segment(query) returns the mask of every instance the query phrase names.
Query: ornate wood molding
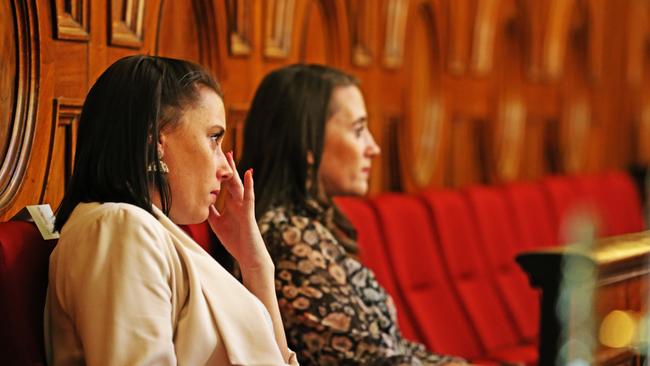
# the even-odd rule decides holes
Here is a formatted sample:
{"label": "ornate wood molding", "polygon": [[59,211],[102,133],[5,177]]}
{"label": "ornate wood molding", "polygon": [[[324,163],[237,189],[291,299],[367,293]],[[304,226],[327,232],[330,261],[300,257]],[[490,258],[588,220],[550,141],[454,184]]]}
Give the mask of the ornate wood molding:
{"label": "ornate wood molding", "polygon": [[288,56],[291,48],[291,43],[295,14],[295,0],[267,0],[265,3],[265,43],[264,52],[265,56],[273,58],[284,58]]}
{"label": "ornate wood molding", "polygon": [[371,1],[359,1],[347,0],[348,19],[351,21],[350,28],[350,36],[352,51],[352,61],[354,65],[361,66],[367,66],[371,64],[373,56],[372,43],[372,17],[374,5]]}
{"label": "ornate wood molding", "polygon": [[451,74],[462,75],[466,71],[470,50],[470,31],[467,25],[471,24],[472,14],[470,9],[470,5],[467,0],[456,0],[448,2],[448,15],[450,19],[449,23],[448,62],[448,68]]}
{"label": "ornate wood molding", "polygon": [[17,65],[16,70],[17,80],[13,119],[9,121],[11,133],[9,137],[6,153],[0,167],[0,212],[6,211],[20,188],[29,161],[36,122],[36,114],[38,95],[39,76],[40,45],[38,34],[35,5],[31,2],[12,0],[10,6],[13,10],[15,32]]}
{"label": "ornate wood molding", "polygon": [[494,56],[496,34],[498,33],[499,19],[500,0],[479,0],[477,6],[474,27],[473,39],[472,68],[478,75],[484,75],[490,72],[492,67]]}
{"label": "ornate wood molding", "polygon": [[406,31],[406,27],[407,21],[409,0],[388,0],[387,6],[386,17],[385,42],[384,51],[384,65],[389,68],[399,68],[402,64]]}
{"label": "ornate wood molding", "polygon": [[630,0],[628,16],[628,30],[627,35],[628,39],[627,52],[627,79],[630,84],[637,86],[643,82],[644,74],[644,62],[647,55],[647,48],[650,43],[650,2],[643,0]]}
{"label": "ornate wood molding", "polygon": [[90,29],[90,9],[88,0],[55,0],[54,15],[56,27],[56,39],[83,41],[88,41]]}
{"label": "ornate wood molding", "polygon": [[73,171],[76,142],[77,128],[83,104],[83,100],[62,97],[54,99],[52,126],[52,134],[46,167],[45,181],[41,193],[41,202],[48,203],[55,207],[58,205],[63,196],[64,190],[68,183]]}
{"label": "ornate wood molding", "polygon": [[144,18],[145,0],[110,0],[110,28],[109,45],[133,48],[138,48],[142,47],[143,41],[143,24]]}
{"label": "ornate wood molding", "polygon": [[252,4],[251,0],[227,0],[226,3],[228,31],[229,51],[231,55],[241,56],[242,55],[249,55],[251,51],[252,21]]}
{"label": "ornate wood molding", "polygon": [[241,156],[243,145],[243,135],[246,116],[250,107],[248,103],[235,103],[228,106],[227,113],[228,124],[233,127],[231,128],[232,134],[232,140],[233,144],[232,148],[235,153],[236,158],[242,157]]}
{"label": "ornate wood molding", "polygon": [[520,168],[523,155],[523,147],[526,125],[526,107],[519,95],[504,99],[501,104],[498,121],[498,139],[495,143],[496,167],[496,177],[499,182],[510,181],[517,179],[520,175]]}

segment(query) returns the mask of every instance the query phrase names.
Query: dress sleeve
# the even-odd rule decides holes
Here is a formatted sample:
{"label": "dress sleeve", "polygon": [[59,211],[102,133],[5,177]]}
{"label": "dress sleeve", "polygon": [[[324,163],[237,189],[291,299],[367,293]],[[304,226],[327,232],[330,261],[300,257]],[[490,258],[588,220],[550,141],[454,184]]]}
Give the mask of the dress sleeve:
{"label": "dress sleeve", "polygon": [[176,365],[173,341],[173,311],[172,288],[173,275],[169,258],[172,246],[165,241],[172,241],[161,228],[153,227],[151,222],[125,209],[103,215],[88,232],[83,234],[74,249],[59,254],[60,261],[54,264],[53,276],[56,283],[56,296],[64,311],[71,319],[87,365]]}
{"label": "dress sleeve", "polygon": [[344,253],[328,232],[298,220],[290,225],[271,225],[264,230],[264,237],[276,264],[276,289],[289,343],[296,351],[303,363],[323,365],[443,365],[456,359],[435,355],[411,345],[397,334],[388,332],[396,326],[387,311],[374,310],[362,296],[372,297],[376,295],[371,291],[364,295],[358,293],[349,282]]}

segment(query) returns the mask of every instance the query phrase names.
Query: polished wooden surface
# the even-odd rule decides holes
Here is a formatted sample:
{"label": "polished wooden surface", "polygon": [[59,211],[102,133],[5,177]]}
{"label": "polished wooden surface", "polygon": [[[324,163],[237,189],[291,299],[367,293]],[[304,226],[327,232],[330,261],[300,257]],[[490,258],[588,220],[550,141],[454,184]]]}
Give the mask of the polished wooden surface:
{"label": "polished wooden surface", "polygon": [[228,146],[239,152],[243,119],[257,84],[269,70],[296,62],[328,63],[352,73],[361,80],[370,118],[370,127],[383,149],[370,176],[372,194],[388,190],[414,191],[424,187],[460,187],[479,182],[487,183],[536,178],[549,173],[591,172],[650,162],[650,2],[644,0],[316,0],[8,0],[0,8],[0,219],[7,219],[26,204],[49,203],[56,208],[70,170],[70,154],[74,152],[74,133],[84,95],[101,72],[117,58],[136,52],[186,58],[207,66],[223,84],[229,121]]}
{"label": "polished wooden surface", "polygon": [[[635,337],[642,337],[647,320],[643,318],[648,306],[648,282],[650,278],[650,231],[596,240],[591,246],[575,245],[536,250],[520,254],[517,261],[529,277],[531,286],[542,289],[539,345],[540,365],[567,364],[558,361],[557,357],[561,350],[561,345],[569,339],[576,343],[590,344],[590,337],[594,337],[595,355],[591,363],[601,365],[635,365],[639,352],[645,352],[644,340],[632,337],[626,346],[614,347],[606,342],[604,334],[613,331],[615,337],[625,338],[625,327],[620,323],[611,328],[604,322],[606,317],[616,311],[629,315],[637,329]],[[567,354],[571,356],[571,347],[567,347]],[[563,319],[563,313],[569,318]],[[577,319],[586,319],[586,322]]]}

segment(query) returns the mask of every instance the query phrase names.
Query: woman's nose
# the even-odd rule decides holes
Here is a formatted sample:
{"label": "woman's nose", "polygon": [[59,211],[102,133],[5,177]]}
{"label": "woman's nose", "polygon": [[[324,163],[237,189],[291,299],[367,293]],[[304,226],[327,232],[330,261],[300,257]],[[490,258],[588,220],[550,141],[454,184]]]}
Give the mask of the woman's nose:
{"label": "woman's nose", "polygon": [[366,152],[369,157],[373,157],[378,155],[382,152],[381,151],[380,147],[377,145],[375,140],[372,134],[368,132],[368,146],[367,144]]}
{"label": "woman's nose", "polygon": [[223,181],[231,179],[234,173],[228,163],[228,161],[225,154],[224,153],[220,153],[219,155],[216,176],[219,181]]}

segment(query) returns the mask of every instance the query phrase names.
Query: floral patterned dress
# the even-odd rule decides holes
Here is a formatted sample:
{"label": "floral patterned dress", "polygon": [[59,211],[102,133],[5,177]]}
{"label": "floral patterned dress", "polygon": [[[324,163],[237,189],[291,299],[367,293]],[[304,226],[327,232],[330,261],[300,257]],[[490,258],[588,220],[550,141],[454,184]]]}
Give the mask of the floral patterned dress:
{"label": "floral patterned dress", "polygon": [[302,365],[440,365],[451,362],[463,362],[462,359],[432,354],[422,345],[403,339],[396,323],[396,312],[391,298],[377,282],[372,271],[351,256],[337,238],[337,228],[331,228],[333,207],[325,208],[313,201],[303,208],[277,207],[265,213],[259,221],[260,229],[275,263],[276,273],[275,286],[290,348],[295,350]]}

